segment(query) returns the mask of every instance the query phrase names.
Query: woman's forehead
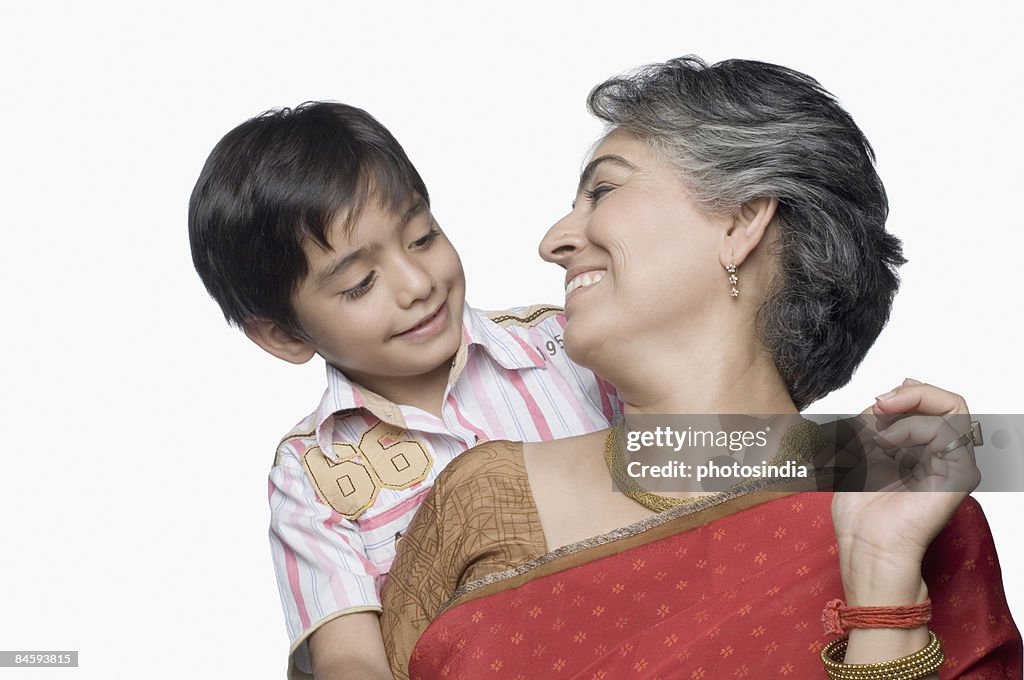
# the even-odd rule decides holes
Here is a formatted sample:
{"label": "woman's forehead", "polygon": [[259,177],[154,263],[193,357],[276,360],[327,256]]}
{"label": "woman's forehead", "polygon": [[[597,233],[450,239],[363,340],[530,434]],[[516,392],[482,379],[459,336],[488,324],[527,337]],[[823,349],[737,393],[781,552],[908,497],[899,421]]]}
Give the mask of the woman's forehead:
{"label": "woman's forehead", "polygon": [[612,149],[612,153],[633,149],[639,152],[643,151],[649,147],[644,141],[633,133],[622,128],[614,128],[598,141],[591,153],[588,161],[596,158]]}
{"label": "woman's forehead", "polygon": [[587,159],[581,175],[581,181],[585,182],[593,173],[596,166],[609,159],[628,169],[633,169],[648,165],[654,160],[654,156],[648,144],[643,140],[628,131],[617,128],[609,133],[597,143]]}

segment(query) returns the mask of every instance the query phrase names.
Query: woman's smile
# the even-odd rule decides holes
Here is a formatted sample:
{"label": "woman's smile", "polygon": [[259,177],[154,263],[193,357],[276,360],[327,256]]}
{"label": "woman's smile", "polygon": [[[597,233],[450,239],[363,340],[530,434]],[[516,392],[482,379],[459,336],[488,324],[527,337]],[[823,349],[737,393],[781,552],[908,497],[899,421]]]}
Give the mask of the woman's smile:
{"label": "woman's smile", "polygon": [[570,295],[578,289],[590,287],[600,282],[606,274],[606,270],[602,269],[589,269],[586,271],[570,276],[567,275],[567,281],[565,291],[566,300],[568,300]]}

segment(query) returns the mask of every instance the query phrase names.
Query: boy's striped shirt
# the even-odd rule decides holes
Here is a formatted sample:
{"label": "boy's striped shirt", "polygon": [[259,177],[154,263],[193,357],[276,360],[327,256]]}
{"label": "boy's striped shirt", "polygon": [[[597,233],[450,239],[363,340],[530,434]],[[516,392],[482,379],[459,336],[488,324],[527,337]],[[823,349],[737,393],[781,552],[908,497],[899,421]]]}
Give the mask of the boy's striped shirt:
{"label": "boy's striped shirt", "polygon": [[466,305],[463,316],[463,342],[454,360],[440,418],[414,407],[397,405],[352,383],[337,369],[327,366],[328,386],[316,411],[302,421],[281,441],[269,479],[272,554],[292,648],[289,675],[310,670],[306,639],[317,627],[342,614],[380,610],[379,590],[395,556],[396,544],[440,471],[457,455],[483,440],[537,441],[583,434],[604,428],[621,411],[614,388],[588,370],[570,363],[561,344],[565,319],[559,307],[537,306],[487,315]]}

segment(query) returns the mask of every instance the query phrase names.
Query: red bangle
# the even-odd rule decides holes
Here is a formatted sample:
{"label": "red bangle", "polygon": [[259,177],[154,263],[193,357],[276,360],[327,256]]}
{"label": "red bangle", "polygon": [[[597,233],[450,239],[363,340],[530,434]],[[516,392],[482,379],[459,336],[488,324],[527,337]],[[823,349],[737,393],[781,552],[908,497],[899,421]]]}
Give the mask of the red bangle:
{"label": "red bangle", "polygon": [[930,598],[916,605],[898,606],[849,607],[841,600],[834,599],[827,603],[823,612],[822,619],[826,633],[842,635],[852,628],[914,628],[928,623],[931,619],[931,603]]}

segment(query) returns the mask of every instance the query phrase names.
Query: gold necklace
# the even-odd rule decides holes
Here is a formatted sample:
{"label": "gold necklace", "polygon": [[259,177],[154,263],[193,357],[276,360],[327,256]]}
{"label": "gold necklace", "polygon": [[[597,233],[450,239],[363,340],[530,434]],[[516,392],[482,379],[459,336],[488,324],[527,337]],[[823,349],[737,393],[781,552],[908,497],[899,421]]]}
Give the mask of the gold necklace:
{"label": "gold necklace", "polygon": [[[619,442],[625,421],[621,421],[611,428],[605,439],[604,451],[607,467],[617,489],[636,502],[648,509],[659,513],[678,506],[697,502],[705,499],[708,495],[685,498],[668,497],[650,491],[640,486],[634,478],[626,472],[626,463]],[[791,460],[796,463],[808,463],[827,443],[827,437],[820,426],[810,421],[805,421],[788,429],[781,439],[777,452],[768,463],[773,466]],[[725,491],[708,494],[712,496],[730,492],[748,481],[744,479],[738,481]]]}

